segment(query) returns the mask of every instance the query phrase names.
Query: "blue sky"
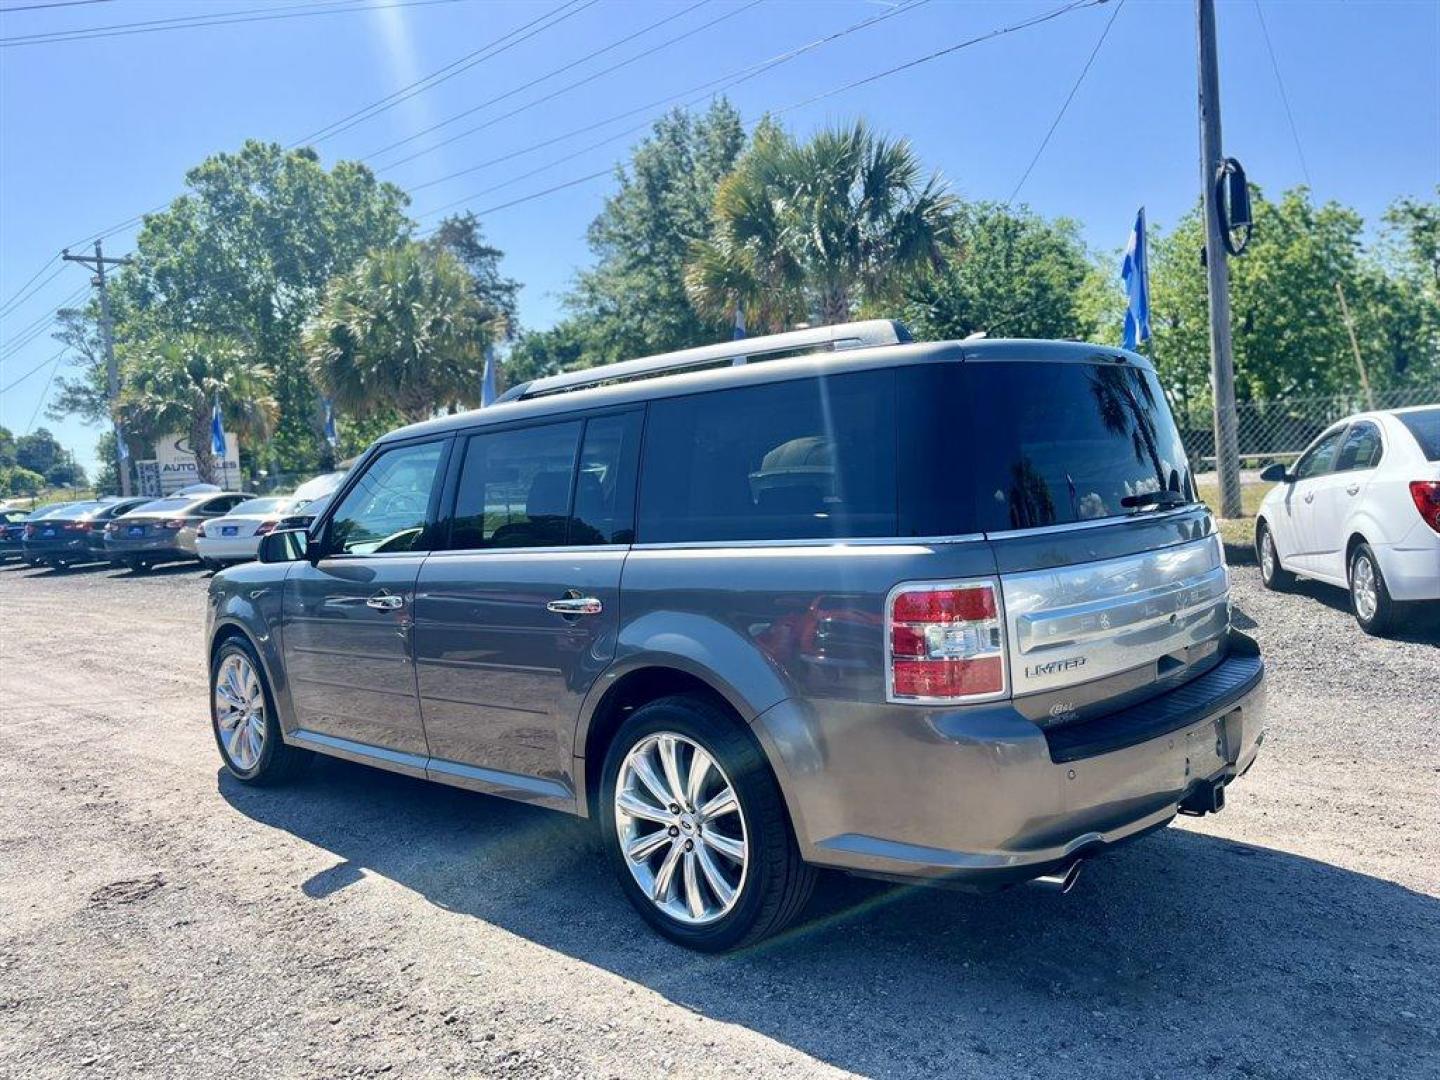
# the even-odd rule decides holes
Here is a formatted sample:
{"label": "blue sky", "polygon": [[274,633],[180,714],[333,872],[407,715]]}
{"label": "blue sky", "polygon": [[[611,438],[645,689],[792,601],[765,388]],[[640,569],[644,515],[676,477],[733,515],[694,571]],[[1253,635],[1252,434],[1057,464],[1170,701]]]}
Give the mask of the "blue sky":
{"label": "blue sky", "polygon": [[[459,0],[353,10],[392,0],[330,0],[335,13],[0,49],[0,300],[8,300],[59,248],[164,202],[179,191],[184,171],[207,155],[255,137],[289,144],[557,7],[561,0]],[[671,22],[572,70],[372,161],[383,177],[409,188],[736,71],[894,7],[885,0],[707,0],[599,0],[533,38],[319,145],[325,161],[364,156],[673,14]],[[1433,197],[1440,175],[1440,2],[1347,2],[1261,1],[1316,196],[1349,203],[1371,221],[1397,196]],[[1198,187],[1194,12],[1189,0],[1128,0],[1019,199],[1045,215],[1075,217],[1096,250],[1120,248],[1139,204],[1163,227],[1194,201]],[[789,112],[782,119],[798,132],[862,115],[887,133],[906,136],[965,198],[1007,199],[1115,9],[1109,0]],[[748,121],[926,53],[1055,8],[1062,2],[932,0],[736,86],[729,95]],[[1225,150],[1243,161],[1252,180],[1273,193],[1306,180],[1252,0],[1219,3]],[[568,281],[589,259],[583,233],[613,184],[603,177],[486,216],[487,233],[507,254],[505,270],[524,283],[520,311],[526,327],[551,325]],[[38,0],[0,0],[0,37],[264,7],[264,0],[126,0],[5,13]],[[415,193],[411,211],[428,225],[427,211],[519,176],[637,123],[644,115]],[[601,170],[623,157],[632,135],[468,201],[477,211]],[[398,166],[395,160],[728,13],[724,21],[611,74]],[[86,272],[73,265],[0,322],[0,343],[7,343],[84,283]],[[0,396],[0,423],[23,434],[42,401],[49,367]],[[59,348],[44,335],[0,361],[0,388],[41,364]],[[90,467],[97,432],[73,420],[51,423],[40,417]],[[133,230],[107,238],[107,254],[127,251]],[[274,0],[270,7],[292,10],[298,0]]]}

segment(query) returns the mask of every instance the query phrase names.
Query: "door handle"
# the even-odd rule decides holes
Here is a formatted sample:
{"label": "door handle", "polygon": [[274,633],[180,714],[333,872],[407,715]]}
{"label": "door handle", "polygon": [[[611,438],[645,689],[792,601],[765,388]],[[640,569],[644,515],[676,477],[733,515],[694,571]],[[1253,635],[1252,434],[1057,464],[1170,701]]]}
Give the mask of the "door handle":
{"label": "door handle", "polygon": [[549,601],[546,605],[548,611],[559,614],[568,616],[600,614],[604,608],[599,598],[589,597],[574,597],[568,596],[560,599]]}
{"label": "door handle", "polygon": [[1360,489],[1359,484],[1351,484],[1346,489],[1347,493],[1352,496],[1356,495]]}
{"label": "door handle", "polygon": [[381,593],[370,597],[365,601],[367,606],[374,609],[390,611],[397,610],[403,607],[405,602],[403,596],[385,593]]}

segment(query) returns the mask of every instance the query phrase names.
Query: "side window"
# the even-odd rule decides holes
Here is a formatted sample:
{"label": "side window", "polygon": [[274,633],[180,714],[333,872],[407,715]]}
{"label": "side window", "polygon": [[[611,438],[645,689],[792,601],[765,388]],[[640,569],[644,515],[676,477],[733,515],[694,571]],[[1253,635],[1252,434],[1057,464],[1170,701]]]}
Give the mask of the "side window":
{"label": "side window", "polygon": [[404,446],[385,451],[373,460],[339,505],[329,525],[328,551],[333,554],[365,555],[417,550],[423,533],[432,492],[436,485],[444,444],[441,440]]}
{"label": "side window", "polygon": [[449,547],[456,549],[515,548],[565,545],[576,453],[582,427],[580,420],[473,435],[469,440],[460,476],[456,508]]}
{"label": "side window", "polygon": [[1345,428],[1338,428],[1325,434],[1298,462],[1295,471],[1296,480],[1301,480],[1318,476],[1331,472],[1338,447],[1345,432]]}
{"label": "side window", "polygon": [[1379,464],[1383,449],[1380,433],[1375,424],[1361,421],[1352,425],[1346,435],[1337,456],[1336,471],[1362,470],[1372,468]]}
{"label": "side window", "polygon": [[846,375],[805,379],[654,401],[650,406],[641,479],[638,539],[642,542],[726,541],[887,536],[896,535],[895,379],[892,371],[873,371]]}
{"label": "side window", "polygon": [[635,493],[642,412],[634,411],[589,418],[586,423],[567,543],[571,545],[622,544],[633,542]]}

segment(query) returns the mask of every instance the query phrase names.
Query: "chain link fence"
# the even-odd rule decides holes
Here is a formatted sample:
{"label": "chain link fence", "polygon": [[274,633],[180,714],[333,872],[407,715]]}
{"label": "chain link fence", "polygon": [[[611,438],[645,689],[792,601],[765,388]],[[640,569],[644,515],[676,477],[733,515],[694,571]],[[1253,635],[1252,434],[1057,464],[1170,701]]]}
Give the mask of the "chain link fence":
{"label": "chain link fence", "polygon": [[[1372,406],[1363,393],[1326,397],[1287,398],[1268,401],[1244,401],[1237,404],[1238,440],[1242,465],[1252,467],[1272,461],[1288,461],[1299,455],[1309,443],[1332,423],[1354,413],[1375,409],[1388,409],[1440,403],[1440,385],[1430,387],[1375,392]],[[1174,412],[1189,459],[1200,469],[1213,468],[1215,442],[1211,407],[1208,402],[1203,406],[1179,407]]]}

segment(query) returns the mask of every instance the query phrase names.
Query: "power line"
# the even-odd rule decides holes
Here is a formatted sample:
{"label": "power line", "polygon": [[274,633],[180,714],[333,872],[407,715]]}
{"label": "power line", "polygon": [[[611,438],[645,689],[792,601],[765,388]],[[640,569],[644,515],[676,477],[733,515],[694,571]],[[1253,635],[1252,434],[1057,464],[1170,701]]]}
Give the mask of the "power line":
{"label": "power line", "polygon": [[9,48],[155,33],[172,30],[280,20],[334,14],[457,3],[465,0],[394,0],[357,6],[357,0],[315,0],[315,2],[278,9],[274,7],[244,9],[236,11],[88,28],[84,29],[0,38],[0,48]]}
{"label": "power line", "polygon": [[1299,161],[1307,186],[1311,186],[1311,180],[1305,156],[1285,85],[1259,0],[1254,0],[1254,6],[1273,71]]}
{"label": "power line", "polygon": [[[765,0],[747,0],[749,1],[719,17],[649,48],[626,59],[559,88],[551,92],[397,160],[384,167],[381,171],[389,171],[459,140],[551,100],[629,65],[753,8]],[[367,160],[411,140],[405,139],[366,156],[360,160]],[[456,119],[476,110],[471,109],[450,119]],[[442,125],[434,125],[430,131]]]}
{"label": "power line", "polygon": [[[1072,0],[1072,2],[1016,24],[1000,28],[860,79],[842,85],[779,109],[771,110],[772,114],[778,115],[830,97],[861,85],[865,85],[971,46],[1049,21],[1071,11],[1103,3],[1107,0]],[[605,169],[475,212],[479,217],[542,197],[613,173],[615,165]]]}
{"label": "power line", "polygon": [[30,4],[22,6],[0,8],[0,15],[4,15],[21,12],[53,8],[60,8],[91,5],[93,4],[113,2],[113,0],[51,0],[51,2]]}
{"label": "power line", "polygon": [[38,372],[64,355],[66,348],[62,348],[59,352],[45,359],[39,364],[0,389],[0,396],[2,396]]}
{"label": "power line", "polygon": [[42,288],[57,276],[59,272],[63,269],[63,265],[32,290],[27,292],[31,285],[41,276],[54,260],[54,256],[47,260],[34,275],[23,284],[0,309],[0,315],[7,315],[20,306],[35,292]]}
{"label": "power line", "polygon": [[712,0],[700,0],[692,5],[648,25],[609,44],[575,59],[530,81],[471,107],[461,112],[366,155],[360,160],[367,160],[412,141],[470,114],[580,65],[649,32],[706,4]]}
{"label": "power line", "polygon": [[5,344],[0,352],[0,360],[8,359],[29,343],[37,338],[47,329],[59,312],[79,300],[89,287],[86,283],[66,297],[63,301],[16,333]]}
{"label": "power line", "polygon": [[1111,29],[1124,6],[1125,0],[1119,0],[1111,14],[1077,78],[1071,87],[1058,112],[1019,180],[1005,202],[1007,206],[1014,202],[1017,195],[1028,179],[1054,134],[1092,66]]}
{"label": "power line", "polygon": [[25,434],[29,435],[33,429],[42,408],[47,398],[65,351],[63,348],[55,357],[49,376],[30,418]]}
{"label": "power line", "polygon": [[[567,0],[560,5],[423,77],[293,142],[288,149],[311,143],[323,141],[400,103],[417,94],[428,90],[472,67],[577,14],[597,1],[591,0],[577,8],[578,0]],[[557,15],[561,17],[515,40],[516,36]]]}
{"label": "power line", "polygon": [[[687,106],[712,94],[722,92],[829,43],[926,4],[931,0],[910,0],[900,5],[767,59],[636,107],[465,168],[418,184],[407,185],[407,190],[413,193],[490,167],[523,155],[602,128],[610,124],[669,104],[688,99]],[[646,129],[651,124],[649,120],[618,133],[606,142]],[[596,143],[588,148],[593,149],[604,143]]]}

